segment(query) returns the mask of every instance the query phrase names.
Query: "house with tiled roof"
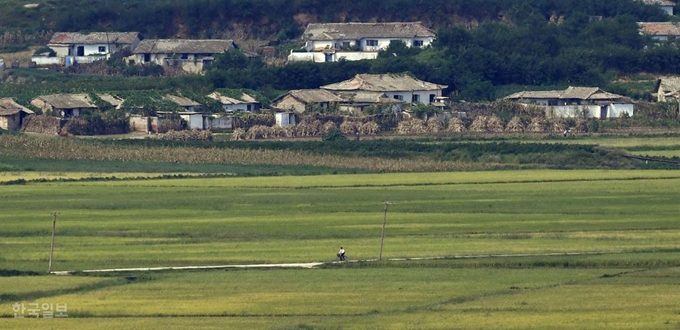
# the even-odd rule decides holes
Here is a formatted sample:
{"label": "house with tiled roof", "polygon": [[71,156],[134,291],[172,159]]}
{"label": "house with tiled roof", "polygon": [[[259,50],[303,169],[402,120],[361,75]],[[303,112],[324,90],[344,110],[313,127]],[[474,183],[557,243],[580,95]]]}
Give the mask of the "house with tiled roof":
{"label": "house with tiled roof", "polygon": [[546,117],[579,118],[594,118],[603,119],[620,117],[623,113],[627,113],[629,116],[633,116],[633,102],[629,98],[616,94],[606,92],[597,87],[570,87],[564,90],[538,91],[525,91],[519,92],[506,96],[504,99],[518,102],[524,104],[543,107],[545,110]]}
{"label": "house with tiled roof", "polygon": [[666,76],[664,77],[660,77],[657,79],[654,96],[657,102],[661,102],[674,101],[680,100],[680,76]]}
{"label": "house with tiled roof", "polygon": [[84,112],[96,110],[97,108],[96,104],[91,100],[88,94],[52,94],[48,95],[38,96],[31,101],[31,104],[42,110],[43,113],[51,113],[56,116],[63,118],[77,117],[82,116]]}
{"label": "house with tiled roof", "polygon": [[323,86],[320,88],[337,93],[355,91],[361,91],[380,92],[391,98],[406,102],[430,104],[435,102],[435,98],[442,96],[443,89],[449,86],[422,81],[406,74],[358,74],[349,80]]}
{"label": "house with tiled roof", "polygon": [[23,106],[17,103],[14,99],[10,98],[2,98],[0,101],[0,128],[6,130],[20,130],[22,126],[23,120],[26,116],[33,114],[34,112]]}
{"label": "house with tiled roof", "polygon": [[278,97],[272,101],[272,107],[285,110],[291,110],[297,113],[303,113],[312,107],[316,107],[324,109],[331,107],[343,102],[342,98],[329,91],[322,89],[303,89],[299,90],[292,90],[285,94]]}
{"label": "house with tiled roof", "polygon": [[132,61],[136,64],[144,64],[153,63],[158,65],[173,66],[178,66],[189,72],[199,72],[213,61],[215,55],[237,48],[233,40],[211,39],[145,39],[140,42],[133,52]]}
{"label": "house with tiled roof", "polygon": [[175,95],[167,94],[162,98],[175,104],[181,108],[185,111],[189,111],[191,112],[196,111],[202,109],[203,105],[189,98],[182,96]]}
{"label": "house with tiled roof", "polygon": [[334,62],[342,59],[349,60],[372,59],[377,57],[378,51],[386,49],[392,41],[401,41],[408,47],[425,47],[431,44],[435,37],[434,32],[425,27],[421,22],[385,22],[383,23],[313,23],[308,25],[302,36],[307,53],[293,52],[289,55],[289,61],[295,61]]}
{"label": "house with tiled roof", "polygon": [[676,4],[675,2],[668,0],[639,0],[648,5],[654,5],[658,6],[665,12],[669,15],[673,15],[674,13],[674,8]]}
{"label": "house with tiled roof", "polygon": [[54,56],[44,55],[33,56],[32,60],[38,65],[56,64],[68,66],[75,63],[91,63],[98,60],[106,59],[112,54],[126,48],[133,50],[139,43],[142,37],[139,32],[92,32],[88,33],[72,32],[58,32],[54,33],[47,46],[55,52]]}
{"label": "house with tiled roof", "polygon": [[258,111],[260,108],[260,102],[253,97],[245,93],[241,93],[238,95],[227,95],[218,91],[216,91],[206,96],[217,101],[222,105],[222,109],[227,112],[242,111]]}
{"label": "house with tiled roof", "polygon": [[660,41],[665,41],[674,40],[680,36],[680,24],[672,22],[638,22],[639,31],[641,35],[648,36],[655,40]]}

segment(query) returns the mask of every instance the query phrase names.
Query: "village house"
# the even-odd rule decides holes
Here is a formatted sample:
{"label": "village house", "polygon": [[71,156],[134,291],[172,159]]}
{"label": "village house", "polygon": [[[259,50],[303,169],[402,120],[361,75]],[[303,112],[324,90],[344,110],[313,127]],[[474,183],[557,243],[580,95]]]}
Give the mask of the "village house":
{"label": "village house", "polygon": [[657,5],[667,14],[672,16],[674,13],[675,2],[667,0],[639,0],[648,5]]}
{"label": "village house", "polygon": [[0,129],[9,130],[20,130],[22,126],[24,118],[29,115],[33,114],[34,112],[23,106],[17,103],[14,99],[10,98],[2,98],[0,101]]}
{"label": "village house", "polygon": [[187,128],[190,129],[202,130],[206,129],[210,127],[209,120],[210,115],[206,113],[202,112],[194,111],[174,112],[170,111],[157,111],[156,113],[160,120],[166,117],[177,114],[181,119],[187,123]]}
{"label": "village house", "polygon": [[338,104],[339,111],[350,113],[357,115],[364,113],[367,108],[372,107],[387,107],[391,112],[396,113],[401,112],[403,103],[403,101],[389,97],[384,92],[364,91],[350,91],[346,92],[335,92],[335,94],[344,100]]}
{"label": "village house", "polygon": [[405,74],[359,74],[348,80],[323,86],[320,88],[336,93],[356,91],[362,91],[379,92],[385,94],[387,97],[406,102],[429,104],[434,103],[436,98],[442,96],[442,91],[448,86],[422,81]]}
{"label": "village house", "polygon": [[303,34],[302,38],[305,42],[305,52],[292,52],[288,57],[289,61],[335,62],[341,60],[352,60],[373,59],[377,58],[378,51],[386,49],[392,41],[401,41],[408,47],[425,47],[431,44],[435,36],[434,32],[428,29],[419,22],[390,22],[386,23],[315,23],[309,24]]}
{"label": "village house", "polygon": [[126,48],[133,50],[140,43],[141,35],[137,32],[93,32],[89,33],[67,32],[57,32],[52,37],[47,46],[55,52],[57,56],[51,57],[45,54],[34,56],[31,60],[38,65],[48,65],[53,64],[69,66],[74,63],[91,63],[98,60],[106,59],[112,54]]}
{"label": "village house", "polygon": [[660,77],[657,81],[654,96],[657,102],[677,101],[680,100],[680,76],[673,76],[669,77]]}
{"label": "village house", "polygon": [[56,116],[63,118],[69,118],[82,116],[84,112],[96,110],[97,106],[92,102],[87,94],[54,94],[50,95],[38,96],[31,101],[31,104],[41,109],[43,113],[51,113]]}
{"label": "village house", "polygon": [[316,107],[322,109],[326,109],[337,105],[338,103],[343,102],[342,98],[329,91],[321,89],[307,89],[303,90],[292,90],[285,94],[273,100],[271,105],[275,108],[287,110],[291,110],[297,113],[303,113],[309,109]]}
{"label": "village house", "polygon": [[145,39],[140,42],[133,52],[133,56],[127,61],[131,64],[145,64],[150,63],[167,66],[177,66],[188,72],[199,73],[213,61],[215,55],[237,48],[232,40],[205,39],[201,40],[183,39]]}
{"label": "village house", "polygon": [[230,97],[223,94],[219,92],[214,92],[206,96],[217,101],[222,105],[222,109],[226,112],[245,111],[249,112],[254,111],[259,111],[260,107],[260,103],[253,97],[245,93],[241,93],[241,95],[237,97]]}
{"label": "village house", "polygon": [[638,22],[639,30],[639,34],[647,36],[656,41],[672,41],[679,37],[680,37],[680,24],[673,22]]}
{"label": "village house", "polygon": [[543,107],[547,118],[557,117],[566,118],[595,118],[599,119],[618,118],[625,113],[629,116],[633,116],[634,106],[632,100],[623,96],[606,92],[596,87],[570,87],[564,90],[542,91],[523,91],[506,96],[504,99]]}

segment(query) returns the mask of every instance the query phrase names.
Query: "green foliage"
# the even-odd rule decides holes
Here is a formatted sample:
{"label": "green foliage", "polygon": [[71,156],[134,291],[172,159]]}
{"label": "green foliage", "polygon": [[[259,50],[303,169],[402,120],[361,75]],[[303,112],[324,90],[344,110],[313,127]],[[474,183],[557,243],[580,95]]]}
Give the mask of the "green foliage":
{"label": "green foliage", "polygon": [[322,141],[332,142],[339,141],[347,141],[347,137],[343,134],[341,130],[337,129],[332,129],[325,133],[322,137]]}
{"label": "green foliage", "polygon": [[54,57],[56,56],[56,52],[51,48],[49,47],[43,47],[36,49],[33,54],[33,55],[37,55],[48,54],[49,57]]}

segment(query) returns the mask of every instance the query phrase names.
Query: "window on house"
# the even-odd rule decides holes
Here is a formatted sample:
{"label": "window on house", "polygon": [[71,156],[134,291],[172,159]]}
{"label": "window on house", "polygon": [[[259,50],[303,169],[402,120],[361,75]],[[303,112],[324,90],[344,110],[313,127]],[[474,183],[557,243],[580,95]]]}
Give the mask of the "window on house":
{"label": "window on house", "polygon": [[105,53],[106,51],[106,46],[99,46],[98,48],[98,52],[101,53]]}
{"label": "window on house", "polygon": [[420,98],[418,94],[413,94],[412,97],[412,102],[420,102]]}
{"label": "window on house", "polygon": [[414,40],[413,42],[413,46],[416,47],[422,47],[423,45],[423,40]]}
{"label": "window on house", "polygon": [[342,42],[342,48],[345,49],[349,49],[350,47],[350,43],[349,41],[346,41]]}
{"label": "window on house", "polygon": [[368,40],[366,40],[366,45],[369,46],[378,46],[378,40],[370,39]]}
{"label": "window on house", "polygon": [[434,102],[436,95],[434,94],[430,94],[429,97],[429,102],[432,103]]}
{"label": "window on house", "polygon": [[188,60],[188,54],[183,54],[182,53],[181,58],[186,60],[187,58]]}
{"label": "window on house", "polygon": [[403,96],[401,95],[394,95],[393,98],[399,100],[403,100]]}

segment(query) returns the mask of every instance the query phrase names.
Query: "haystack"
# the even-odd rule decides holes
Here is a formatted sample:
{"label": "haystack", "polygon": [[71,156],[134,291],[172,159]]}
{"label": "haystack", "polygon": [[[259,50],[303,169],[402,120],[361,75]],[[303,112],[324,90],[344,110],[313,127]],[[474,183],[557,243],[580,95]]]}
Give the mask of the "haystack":
{"label": "haystack", "polygon": [[361,135],[365,135],[372,136],[376,135],[380,133],[380,126],[376,123],[372,121],[370,121],[361,125],[358,130]]}
{"label": "haystack", "polygon": [[338,128],[336,124],[332,121],[326,121],[322,126],[322,134],[325,134],[332,130],[334,130]]}
{"label": "haystack", "polygon": [[495,115],[493,115],[487,120],[486,127],[487,131],[489,132],[496,133],[500,133],[504,131],[504,125],[502,119],[501,119]]}
{"label": "haystack", "polygon": [[531,123],[528,125],[527,130],[528,132],[539,133],[543,133],[547,131],[547,127],[548,125],[544,117],[538,116],[537,117],[533,117]]}
{"label": "haystack", "polygon": [[508,123],[505,129],[506,132],[519,133],[523,133],[525,129],[524,125],[521,120],[518,116],[514,116]]}
{"label": "haystack", "polygon": [[317,120],[305,120],[296,126],[296,137],[314,137],[320,135],[322,127],[321,121]]}
{"label": "haystack", "polygon": [[566,123],[563,119],[558,117],[555,117],[551,119],[549,126],[549,131],[555,133],[561,133],[565,131],[567,127]]}
{"label": "haystack", "polygon": [[583,118],[579,118],[576,122],[576,125],[574,129],[576,132],[583,133],[587,133],[589,130],[588,126],[588,122],[587,120]]}
{"label": "haystack", "polygon": [[341,130],[343,134],[349,135],[353,135],[357,133],[359,127],[358,127],[357,123],[353,121],[345,120],[340,126],[340,130]]}
{"label": "haystack", "polygon": [[487,132],[487,118],[486,116],[482,116],[480,115],[475,118],[469,128],[470,131],[475,132]]}
{"label": "haystack", "polygon": [[449,121],[448,125],[445,131],[445,132],[450,133],[458,133],[465,132],[466,130],[465,124],[463,122],[460,118],[454,117],[449,120]]}
{"label": "haystack", "polygon": [[398,125],[396,130],[397,134],[406,135],[412,135],[423,134],[427,132],[426,126],[422,120],[417,118],[411,118],[411,119],[400,121]]}
{"label": "haystack", "polygon": [[428,133],[437,133],[444,130],[444,128],[440,120],[436,117],[432,117],[427,120],[427,128],[426,128]]}
{"label": "haystack", "polygon": [[246,132],[244,129],[240,128],[235,128],[231,136],[231,140],[244,140],[245,138]]}

